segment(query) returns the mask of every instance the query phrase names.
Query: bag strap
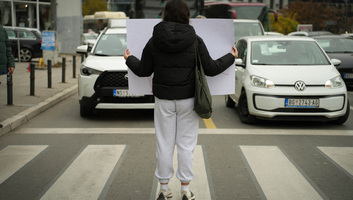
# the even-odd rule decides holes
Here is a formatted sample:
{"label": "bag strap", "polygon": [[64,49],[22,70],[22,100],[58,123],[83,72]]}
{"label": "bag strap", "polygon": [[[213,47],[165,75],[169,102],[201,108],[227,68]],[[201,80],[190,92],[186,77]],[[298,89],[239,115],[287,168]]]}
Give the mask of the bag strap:
{"label": "bag strap", "polygon": [[200,56],[198,48],[198,41],[196,37],[194,44],[195,54],[195,67],[196,69],[194,70],[199,70],[203,75],[204,73],[204,72]]}

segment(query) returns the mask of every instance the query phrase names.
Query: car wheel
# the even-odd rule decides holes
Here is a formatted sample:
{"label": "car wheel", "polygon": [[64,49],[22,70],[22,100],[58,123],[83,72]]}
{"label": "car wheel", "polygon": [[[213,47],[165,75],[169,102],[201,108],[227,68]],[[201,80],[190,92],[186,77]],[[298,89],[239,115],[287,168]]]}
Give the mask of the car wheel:
{"label": "car wheel", "polygon": [[27,62],[31,61],[32,57],[32,53],[29,49],[25,48],[24,48],[20,50],[20,56],[21,62]]}
{"label": "car wheel", "polygon": [[226,95],[225,97],[226,107],[232,108],[235,107],[235,102],[231,99],[229,95]]}
{"label": "car wheel", "polygon": [[331,121],[329,122],[335,124],[340,125],[346,122],[349,116],[350,110],[350,104],[348,100],[347,105],[347,107],[345,115],[344,115],[341,117],[340,117],[336,120]]}
{"label": "car wheel", "polygon": [[83,117],[89,117],[93,115],[93,108],[88,107],[81,105],[80,106],[80,116]]}
{"label": "car wheel", "polygon": [[258,120],[255,116],[250,114],[249,112],[247,99],[246,94],[245,92],[242,92],[239,98],[239,99],[238,103],[237,108],[241,122],[248,124],[253,124],[257,122]]}

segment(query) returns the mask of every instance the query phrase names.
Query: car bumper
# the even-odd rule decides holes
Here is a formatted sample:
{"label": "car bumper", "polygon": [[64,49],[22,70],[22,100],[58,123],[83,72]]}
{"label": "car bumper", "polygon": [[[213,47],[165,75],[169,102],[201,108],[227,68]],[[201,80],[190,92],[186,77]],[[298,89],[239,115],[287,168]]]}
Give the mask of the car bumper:
{"label": "car bumper", "polygon": [[128,89],[128,87],[115,86],[103,87],[97,87],[97,80],[99,82],[98,75],[85,76],[79,75],[78,80],[79,84],[78,88],[79,100],[80,105],[85,107],[97,109],[154,109],[154,95],[147,95],[128,97],[115,97],[113,94],[115,89]]}
{"label": "car bumper", "polygon": [[[276,119],[307,119],[324,121],[327,120],[334,120],[342,116],[346,113],[347,103],[347,96],[345,88],[334,89],[330,89],[323,87],[317,87],[307,88],[307,91],[303,92],[296,91],[295,89],[289,88],[280,88],[266,89],[253,88],[255,90],[247,91],[247,95],[249,108],[249,112],[259,118]],[[290,107],[286,106],[286,99],[319,99],[319,106],[315,107]]]}

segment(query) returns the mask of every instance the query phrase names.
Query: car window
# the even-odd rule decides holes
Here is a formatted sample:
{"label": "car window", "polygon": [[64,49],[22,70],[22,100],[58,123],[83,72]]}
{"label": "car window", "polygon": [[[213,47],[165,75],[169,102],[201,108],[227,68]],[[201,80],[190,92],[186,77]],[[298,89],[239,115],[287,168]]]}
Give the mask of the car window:
{"label": "car window", "polygon": [[240,40],[236,45],[236,47],[238,51],[238,58],[242,59],[242,64],[244,64],[245,66],[246,62],[247,49],[247,45],[246,41],[242,40]]}
{"label": "car window", "polygon": [[16,36],[15,31],[11,30],[6,30],[8,35],[9,40],[10,39],[12,39],[16,38]]}
{"label": "car window", "polygon": [[36,39],[35,35],[31,32],[29,31],[18,31],[19,38],[34,39]]}
{"label": "car window", "polygon": [[317,41],[324,50],[328,53],[352,53],[353,51],[353,39],[347,38],[318,38]]}
{"label": "car window", "polygon": [[252,42],[251,47],[251,63],[255,65],[328,65],[330,64],[324,53],[314,41],[287,41],[256,41]]}
{"label": "car window", "polygon": [[106,34],[102,35],[97,43],[96,48],[95,46],[94,54],[98,55],[115,56],[123,56],[124,54],[125,49],[127,48],[126,35],[127,34]]}

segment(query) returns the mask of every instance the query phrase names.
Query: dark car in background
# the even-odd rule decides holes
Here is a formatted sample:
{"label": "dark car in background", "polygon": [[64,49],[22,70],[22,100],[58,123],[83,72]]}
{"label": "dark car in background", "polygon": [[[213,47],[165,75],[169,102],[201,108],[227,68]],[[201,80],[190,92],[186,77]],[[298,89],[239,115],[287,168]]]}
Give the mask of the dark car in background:
{"label": "dark car in background", "polygon": [[341,60],[341,63],[337,68],[341,75],[347,86],[353,86],[353,38],[351,37],[339,35],[327,35],[323,36],[320,36],[312,37],[317,40],[317,41],[331,59],[335,58]]}
{"label": "dark car in background", "polygon": [[[7,32],[10,42],[11,40],[12,50],[14,58],[18,58],[19,57],[19,53],[17,52],[20,52],[20,61],[23,62],[27,62],[31,61],[32,58],[38,58],[42,57],[42,51],[41,46],[42,40],[41,33],[38,29],[21,27],[6,27],[7,26],[4,27]],[[20,46],[20,51],[18,51],[18,46]]]}

